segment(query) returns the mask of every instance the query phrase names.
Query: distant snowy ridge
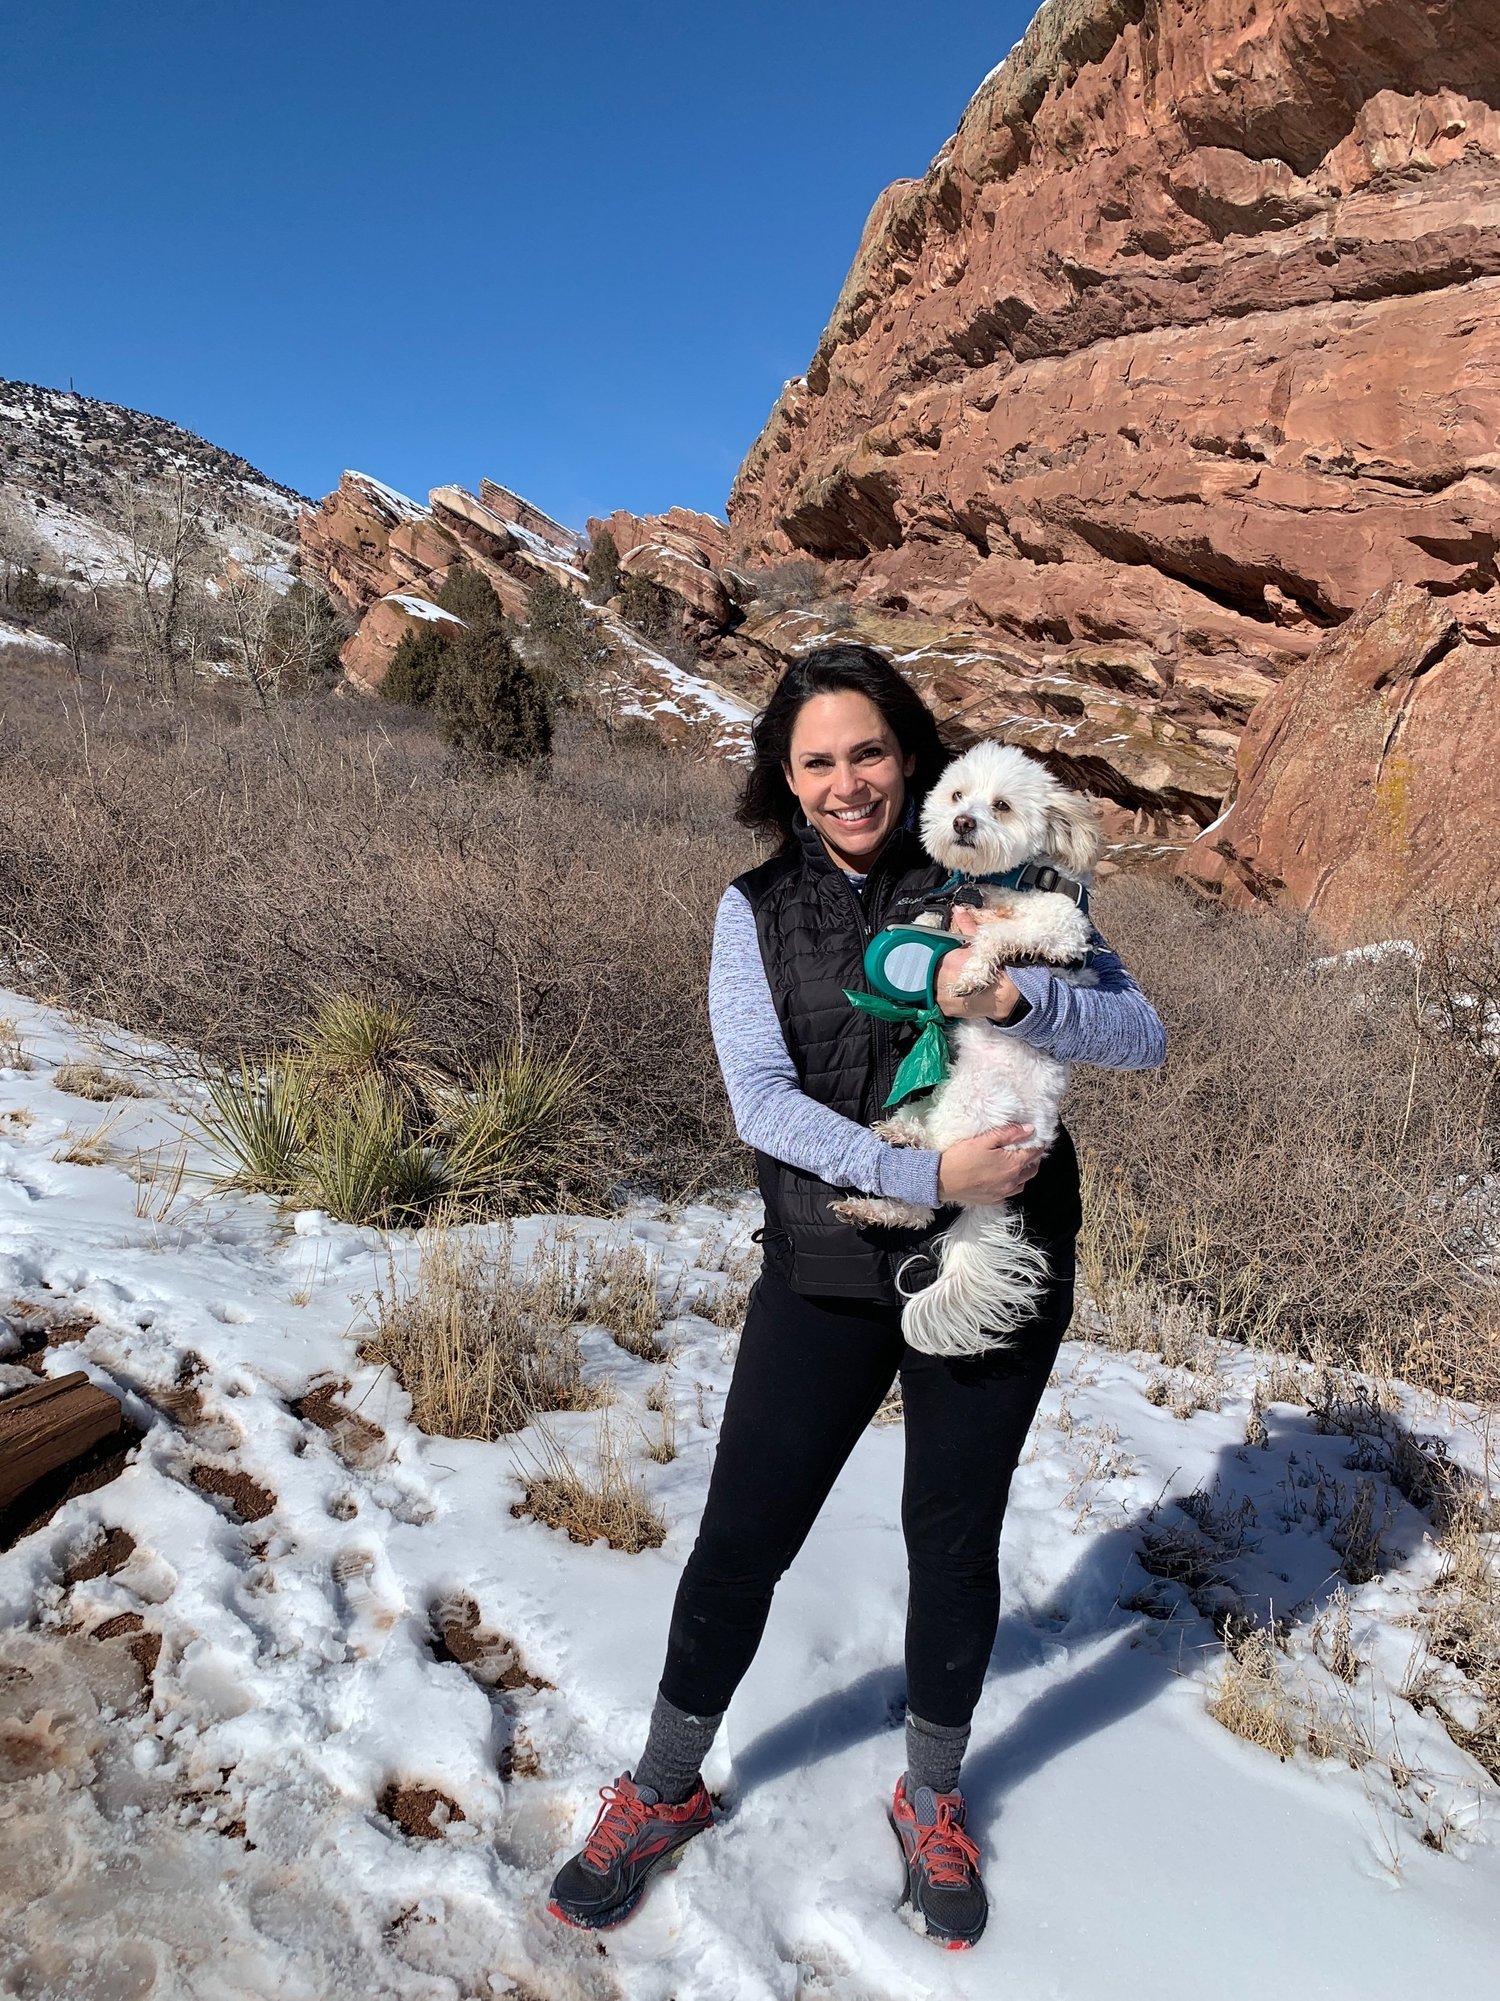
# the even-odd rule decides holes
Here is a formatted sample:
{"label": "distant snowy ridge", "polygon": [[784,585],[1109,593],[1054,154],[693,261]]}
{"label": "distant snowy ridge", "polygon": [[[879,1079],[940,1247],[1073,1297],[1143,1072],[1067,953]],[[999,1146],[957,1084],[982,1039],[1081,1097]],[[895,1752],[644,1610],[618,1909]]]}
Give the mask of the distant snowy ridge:
{"label": "distant snowy ridge", "polygon": [[91,585],[119,583],[129,571],[129,553],[119,525],[117,490],[122,481],[139,490],[182,475],[191,483],[205,535],[228,557],[261,571],[280,589],[291,583],[296,555],[296,516],[305,498],[235,454],[162,418],[86,396],[11,380],[0,380],[0,494],[29,521],[68,578]]}

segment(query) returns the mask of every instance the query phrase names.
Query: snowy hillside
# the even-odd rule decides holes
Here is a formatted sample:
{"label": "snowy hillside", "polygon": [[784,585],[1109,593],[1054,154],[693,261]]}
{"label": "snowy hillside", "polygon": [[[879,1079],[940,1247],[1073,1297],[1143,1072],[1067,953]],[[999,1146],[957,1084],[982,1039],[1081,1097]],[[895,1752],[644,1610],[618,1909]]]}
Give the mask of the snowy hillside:
{"label": "snowy hillside", "polygon": [[67,573],[92,584],[117,582],[127,573],[130,551],[118,525],[120,482],[144,488],[168,475],[187,474],[207,537],[228,555],[261,565],[268,557],[285,569],[296,549],[296,516],[305,498],[263,474],[245,460],[161,418],[81,395],[0,379],[0,493],[18,507]]}
{"label": "snowy hillside", "polygon": [[[359,1358],[375,1295],[409,1279],[417,1246],[210,1189],[188,1117],[196,1086],[118,1039],[103,1060],[145,1094],[96,1103],[65,1088],[100,1053],[55,1012],[0,994],[0,1293],[3,1388],[79,1368],[122,1395],[142,1436],[128,1467],[0,1554],[0,1988],[53,1997],[548,1997],[548,2001],[925,2001],[925,1997],[1398,1997],[1491,1992],[1500,1928],[1495,1783],[1406,1697],[1423,1641],[1413,1620],[1441,1579],[1431,1521],[1390,1472],[1394,1417],[1351,1437],[1360,1400],[1270,1358],[1182,1351],[1176,1360],[1069,1342],[1016,1485],[1004,1547],[1005,1613],[965,1778],[995,1905],[990,1934],[972,1955],[941,1954],[892,1915],[900,1870],[883,1808],[901,1760],[900,1420],[869,1429],[783,1592],[707,1774],[724,1812],[626,1927],[599,1940],[561,1929],[541,1909],[551,1871],[592,1820],[595,1788],[630,1762],[642,1741],[676,1577],[695,1531],[735,1338],[702,1314],[741,1273],[753,1208],[640,1211],[614,1221],[526,1219],[510,1247],[521,1262],[546,1238],[634,1240],[658,1260],[669,1362],[645,1362],[585,1326],[584,1374],[615,1389],[605,1417],[666,1520],[665,1546],[636,1555],[585,1546],[512,1511],[548,1446],[536,1430],[491,1444],[422,1435],[391,1375]],[[1321,1733],[1277,1759],[1207,1713],[1225,1663],[1212,1616],[1282,1622],[1274,1669]],[[1400,1397],[1404,1422],[1477,1476],[1484,1462],[1477,1414]],[[599,1437],[599,1411],[553,1417],[549,1433],[586,1465]]]}

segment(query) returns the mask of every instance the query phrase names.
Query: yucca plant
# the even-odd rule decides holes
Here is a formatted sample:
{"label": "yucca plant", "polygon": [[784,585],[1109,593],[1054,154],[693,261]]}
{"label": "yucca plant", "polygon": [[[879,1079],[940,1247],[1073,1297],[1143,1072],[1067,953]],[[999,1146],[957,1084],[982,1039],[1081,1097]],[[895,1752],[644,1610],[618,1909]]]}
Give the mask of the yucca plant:
{"label": "yucca plant", "polygon": [[356,996],[332,995],[321,1000],[291,1049],[278,1053],[261,1069],[242,1056],[238,1068],[206,1080],[212,1110],[201,1118],[210,1139],[233,1165],[225,1184],[321,1208],[340,1221],[396,1227],[420,1224],[439,1208],[447,1218],[483,1218],[546,1201],[565,1200],[598,1175],[598,1132],[588,1104],[590,1080],[569,1052],[558,1058],[516,1047],[480,1069],[465,1087],[439,1065],[407,1013]]}
{"label": "yucca plant", "polygon": [[398,1006],[388,1006],[358,995],[332,994],[320,999],[312,1016],[295,1037],[295,1061],[309,1073],[320,1099],[337,1104],[348,1100],[368,1083],[377,1084],[410,1123],[430,1124],[436,1099],[453,1080],[436,1063],[431,1045],[420,1035],[413,1016]]}
{"label": "yucca plant", "polygon": [[448,1191],[443,1163],[423,1135],[410,1132],[403,1106],[380,1077],[371,1074],[338,1101],[317,1107],[297,1194],[310,1205],[323,1209],[337,1220],[357,1224],[417,1224]]}
{"label": "yucca plant", "polygon": [[467,1092],[450,1094],[445,1103],[449,1124],[445,1155],[453,1201],[470,1214],[487,1214],[545,1200],[566,1199],[572,1189],[589,1181],[598,1171],[598,1135],[588,1104],[590,1078],[571,1056],[550,1056],[517,1046],[482,1067]]}
{"label": "yucca plant", "polygon": [[210,1140],[233,1165],[224,1185],[284,1198],[292,1196],[301,1184],[313,1110],[307,1075],[299,1066],[276,1060],[259,1072],[243,1056],[236,1071],[207,1075],[205,1082],[212,1110],[199,1118]]}

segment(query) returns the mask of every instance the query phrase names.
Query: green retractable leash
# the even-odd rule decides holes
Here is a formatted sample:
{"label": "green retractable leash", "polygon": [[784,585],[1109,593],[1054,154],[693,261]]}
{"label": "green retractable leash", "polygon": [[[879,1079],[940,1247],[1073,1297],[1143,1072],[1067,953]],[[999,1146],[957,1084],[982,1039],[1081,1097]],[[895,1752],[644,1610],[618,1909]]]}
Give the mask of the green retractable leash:
{"label": "green retractable leash", "polygon": [[863,971],[875,994],[844,992],[853,1007],[888,1022],[917,1024],[920,1031],[916,1042],[899,1066],[885,1105],[888,1110],[911,1094],[934,1087],[947,1077],[949,1066],[945,1018],[935,999],[936,971],[945,953],[969,945],[970,939],[948,932],[899,923],[879,931],[865,948]]}

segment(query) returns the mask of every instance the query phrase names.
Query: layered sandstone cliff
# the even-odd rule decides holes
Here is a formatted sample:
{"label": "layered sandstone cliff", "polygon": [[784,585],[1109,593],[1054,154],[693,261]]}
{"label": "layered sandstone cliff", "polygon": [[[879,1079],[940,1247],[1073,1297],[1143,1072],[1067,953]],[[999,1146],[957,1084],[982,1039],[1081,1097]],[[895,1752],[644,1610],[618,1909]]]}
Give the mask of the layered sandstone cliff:
{"label": "layered sandstone cliff", "polygon": [[[1495,585],[1500,509],[1500,26],[1493,0],[1047,0],[1021,44],[984,83],[927,175],[883,194],[806,376],[788,385],[739,474],[728,509],[736,547],[753,561],[804,551],[831,562],[858,609],[923,618],[975,639],[953,705],[980,728],[1038,709],[1050,687],[1070,711],[1055,747],[1093,768],[1110,797],[1210,820],[1230,782],[1235,742],[1254,702],[1374,593],[1397,581],[1443,598],[1455,627],[1480,647],[1500,641]],[[1179,784],[1152,789],[1142,738],[1177,764]]]}
{"label": "layered sandstone cliff", "polygon": [[1362,943],[1423,918],[1425,910],[1465,908],[1492,903],[1496,830],[1500,825],[1500,761],[1496,757],[1496,718],[1500,711],[1500,649],[1466,640],[1448,602],[1413,586],[1397,584],[1377,594],[1289,675],[1257,708],[1239,746],[1233,802],[1220,822],[1206,830],[1181,858],[1180,872],[1234,906],[1286,901],[1307,912],[1333,944]]}

